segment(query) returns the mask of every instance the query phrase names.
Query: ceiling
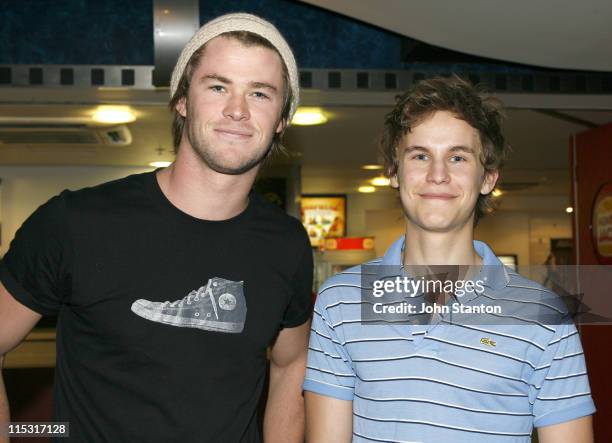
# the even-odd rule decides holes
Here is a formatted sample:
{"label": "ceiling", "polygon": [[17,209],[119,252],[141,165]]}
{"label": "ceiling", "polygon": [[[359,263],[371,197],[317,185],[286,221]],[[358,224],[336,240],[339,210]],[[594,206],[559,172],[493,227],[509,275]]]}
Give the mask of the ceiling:
{"label": "ceiling", "polygon": [[318,6],[432,45],[465,53],[506,61],[545,67],[578,70],[612,71],[610,20],[612,16],[612,2],[608,0],[592,0],[576,1],[572,0],[540,1],[509,1],[473,0],[466,1],[446,0],[416,1],[412,0],[300,0],[306,3]]}

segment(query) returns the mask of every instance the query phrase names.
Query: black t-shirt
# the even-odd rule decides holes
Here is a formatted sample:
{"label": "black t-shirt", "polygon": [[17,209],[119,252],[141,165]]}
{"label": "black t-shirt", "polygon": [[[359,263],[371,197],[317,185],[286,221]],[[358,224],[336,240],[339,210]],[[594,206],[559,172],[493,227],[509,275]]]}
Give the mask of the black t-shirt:
{"label": "black t-shirt", "polygon": [[[55,399],[55,420],[69,421],[72,441],[153,442],[259,442],[256,413],[266,370],[266,350],[281,328],[302,325],[311,315],[312,256],[307,236],[300,223],[252,192],[247,210],[227,221],[208,221],[197,219],[175,208],[161,192],[154,173],[145,173],[74,192],[66,191],[46,202],[22,225],[0,267],[0,277],[6,288],[19,302],[44,315],[58,315]],[[176,314],[197,316],[188,321],[227,316],[237,306],[239,328],[208,328],[206,323],[173,323]],[[198,312],[192,310],[195,296],[209,304]],[[155,315],[146,317],[132,307],[136,301]]]}

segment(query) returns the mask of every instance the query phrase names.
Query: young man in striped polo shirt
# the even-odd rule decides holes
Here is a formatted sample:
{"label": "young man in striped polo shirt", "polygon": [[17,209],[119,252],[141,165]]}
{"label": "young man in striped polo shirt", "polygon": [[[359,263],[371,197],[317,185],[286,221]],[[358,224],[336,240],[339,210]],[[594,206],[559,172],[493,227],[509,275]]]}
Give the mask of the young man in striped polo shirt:
{"label": "young man in striped polo shirt", "polygon": [[[487,245],[473,240],[474,223],[490,209],[490,197],[508,149],[501,130],[499,107],[489,98],[482,99],[471,85],[456,77],[424,80],[398,99],[395,109],[387,116],[381,147],[392,186],[398,189],[406,220],[405,234],[390,247],[383,258],[334,276],[321,286],[316,304],[309,348],[308,367],[304,386],[307,408],[307,442],[530,442],[534,426],[541,442],[592,442],[591,416],[595,410],[591,396],[579,334],[558,297],[543,287],[504,267]],[[421,266],[435,273],[433,265],[453,265],[452,289],[434,290],[448,297],[433,304],[427,290],[414,285],[431,280],[417,278]]]}

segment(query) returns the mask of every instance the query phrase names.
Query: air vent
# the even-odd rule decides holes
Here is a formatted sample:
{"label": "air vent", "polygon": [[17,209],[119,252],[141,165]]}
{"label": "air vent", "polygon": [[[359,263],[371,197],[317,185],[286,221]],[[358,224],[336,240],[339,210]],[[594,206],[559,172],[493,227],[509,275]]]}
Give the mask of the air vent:
{"label": "air vent", "polygon": [[131,134],[128,128],[124,125],[115,126],[110,128],[89,127],[85,125],[66,124],[44,125],[0,125],[0,145],[102,145],[125,146],[131,144],[132,140]]}
{"label": "air vent", "polygon": [[131,144],[132,140],[131,133],[126,125],[120,125],[107,129],[101,130],[97,130],[98,134],[104,139],[105,144],[120,146],[125,146]]}

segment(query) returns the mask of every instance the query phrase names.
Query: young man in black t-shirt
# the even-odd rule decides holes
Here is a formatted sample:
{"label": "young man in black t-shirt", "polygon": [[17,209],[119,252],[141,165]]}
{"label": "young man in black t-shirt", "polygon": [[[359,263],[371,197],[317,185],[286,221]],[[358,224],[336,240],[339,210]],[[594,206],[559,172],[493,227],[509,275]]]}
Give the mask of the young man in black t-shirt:
{"label": "young man in black t-shirt", "polygon": [[[273,150],[297,107],[299,91],[295,61],[287,43],[270,23],[248,14],[230,14],[209,22],[201,28],[183,50],[174,71],[170,88],[176,161],[168,168],[73,192],[65,191],[40,207],[21,227],[0,266],[0,356],[15,347],[43,315],[58,315],[54,420],[70,422],[70,437],[73,441],[152,442],[260,442],[255,410],[263,388],[267,364],[266,353],[270,346],[270,385],[264,424],[265,442],[303,442],[303,401],[301,393],[309,328],[312,258],[308,239],[301,224],[250,191],[262,161]],[[8,421],[7,397],[0,383],[0,423]]]}

